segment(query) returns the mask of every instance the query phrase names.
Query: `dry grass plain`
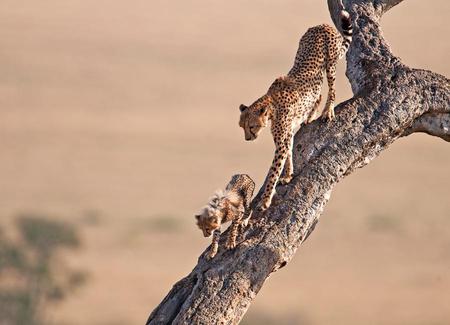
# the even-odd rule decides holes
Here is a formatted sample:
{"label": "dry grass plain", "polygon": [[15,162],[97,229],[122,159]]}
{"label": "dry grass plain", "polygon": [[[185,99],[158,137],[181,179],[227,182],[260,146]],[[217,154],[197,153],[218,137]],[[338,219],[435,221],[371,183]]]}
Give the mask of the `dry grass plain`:
{"label": "dry grass plain", "polygon": [[[31,212],[73,222],[80,227],[84,243],[82,249],[66,257],[71,263],[88,271],[90,276],[87,284],[62,304],[48,311],[55,324],[141,324],[175,281],[189,272],[208,243],[195,228],[192,216],[216,188],[222,187],[234,172],[247,172],[260,184],[272,159],[272,142],[268,131],[255,143],[246,143],[237,124],[239,104],[250,102],[265,91],[272,80],[287,71],[292,63],[299,37],[309,26],[330,21],[325,2],[316,0],[246,1],[241,2],[134,0],[127,1],[45,0],[30,2],[1,0],[0,23],[0,155],[0,212],[2,223],[9,224],[18,213]],[[316,231],[288,266],[270,278],[252,306],[245,320],[245,324],[450,324],[450,151],[447,143],[427,136],[415,135],[400,140],[367,167],[350,176],[338,185]],[[449,75],[450,26],[447,21],[450,5],[447,0],[407,0],[383,19],[385,35],[395,52],[408,64]],[[340,101],[352,96],[340,62],[337,95]]]}

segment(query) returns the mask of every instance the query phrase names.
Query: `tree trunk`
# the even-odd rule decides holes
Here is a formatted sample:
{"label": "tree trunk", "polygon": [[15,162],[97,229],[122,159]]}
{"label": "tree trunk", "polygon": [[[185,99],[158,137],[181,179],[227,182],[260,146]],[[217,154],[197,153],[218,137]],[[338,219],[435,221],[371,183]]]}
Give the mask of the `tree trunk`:
{"label": "tree trunk", "polygon": [[[336,120],[329,122],[318,120],[302,127],[295,137],[294,146],[294,177],[288,185],[279,185],[271,206],[265,213],[254,211],[249,227],[233,251],[224,251],[222,242],[217,256],[211,261],[206,261],[204,252],[199,258],[198,263],[189,275],[175,284],[171,291],[150,315],[147,324],[236,324],[240,321],[267,278],[290,261],[299,247],[314,229],[335,184],[358,168],[366,165],[398,138],[416,132],[425,132],[450,142],[450,98],[449,81],[446,77],[428,71],[409,68],[393,55],[381,32],[379,21],[383,14],[403,0],[348,0],[343,3],[351,15],[354,25],[354,37],[347,56],[347,76],[351,84],[354,97],[336,107]],[[328,0],[329,11],[335,24],[339,29],[339,5],[337,0]],[[258,201],[258,194],[253,203]]]}

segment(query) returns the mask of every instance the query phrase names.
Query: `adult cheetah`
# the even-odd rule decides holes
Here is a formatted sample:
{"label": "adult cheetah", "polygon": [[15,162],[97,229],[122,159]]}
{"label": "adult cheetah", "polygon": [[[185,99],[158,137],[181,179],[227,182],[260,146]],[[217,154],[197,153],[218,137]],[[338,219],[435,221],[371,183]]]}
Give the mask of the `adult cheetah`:
{"label": "adult cheetah", "polygon": [[[330,120],[334,119],[335,83],[336,65],[338,60],[344,56],[347,51],[352,40],[352,24],[350,14],[343,8],[341,14],[342,35],[332,27],[325,24],[310,28],[301,38],[295,60],[294,65],[287,75],[276,79],[269,88],[268,92],[249,106],[240,105],[241,114],[239,124],[244,129],[246,141],[255,140],[263,128],[271,121],[271,130],[276,148],[274,158],[266,180],[266,185],[261,200],[258,205],[259,209],[264,210],[269,207],[278,181],[285,184],[291,180],[293,172],[292,152],[293,146],[293,136],[302,123],[307,123],[311,122],[319,108],[324,71],[326,74],[329,90],[325,107],[322,116]],[[284,166],[284,174],[281,174]]]}

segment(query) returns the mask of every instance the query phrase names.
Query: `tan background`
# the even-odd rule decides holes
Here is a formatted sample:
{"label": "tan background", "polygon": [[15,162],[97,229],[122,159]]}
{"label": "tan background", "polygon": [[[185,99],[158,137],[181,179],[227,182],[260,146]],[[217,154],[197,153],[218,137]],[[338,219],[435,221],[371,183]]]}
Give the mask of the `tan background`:
{"label": "tan background", "polygon": [[[88,283],[62,304],[49,310],[50,317],[56,324],[141,324],[175,281],[189,272],[208,242],[194,226],[193,215],[216,189],[225,185],[234,172],[247,172],[260,184],[269,166],[273,149],[268,130],[256,143],[246,143],[237,124],[239,103],[249,104],[264,92],[273,79],[287,72],[293,61],[299,37],[309,26],[330,21],[325,2],[316,0],[248,1],[115,1],[45,0],[35,1],[1,0],[0,23],[0,181],[0,213],[3,223],[9,224],[18,213],[31,212],[71,221],[80,227],[84,243],[82,249],[66,257],[71,264],[89,271]],[[289,265],[269,279],[252,306],[245,321],[249,324],[368,324],[450,324],[450,148],[443,140],[415,135],[398,141],[369,166],[357,172],[338,185],[316,231]],[[408,64],[449,75],[450,26],[447,22],[450,5],[448,0],[407,0],[383,19],[385,34],[394,51]],[[338,101],[350,98],[351,94],[341,61],[337,91]]]}

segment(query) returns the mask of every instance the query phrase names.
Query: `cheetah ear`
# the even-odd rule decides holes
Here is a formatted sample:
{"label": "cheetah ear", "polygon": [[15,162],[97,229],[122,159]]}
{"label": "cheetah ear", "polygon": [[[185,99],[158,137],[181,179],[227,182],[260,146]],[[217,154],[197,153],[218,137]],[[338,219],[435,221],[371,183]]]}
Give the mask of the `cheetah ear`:
{"label": "cheetah ear", "polygon": [[200,219],[201,215],[195,215],[195,219],[198,221]]}
{"label": "cheetah ear", "polygon": [[267,111],[267,107],[265,106],[263,107],[259,110],[260,115],[262,115],[266,113]]}
{"label": "cheetah ear", "polygon": [[241,104],[239,108],[239,109],[242,113],[244,111],[249,107],[245,106],[247,105]]}

